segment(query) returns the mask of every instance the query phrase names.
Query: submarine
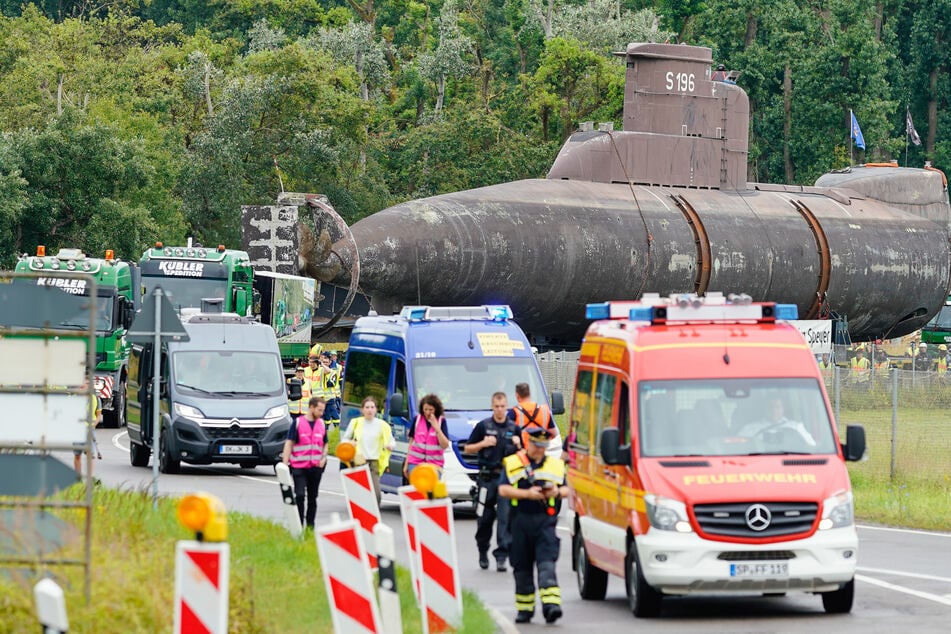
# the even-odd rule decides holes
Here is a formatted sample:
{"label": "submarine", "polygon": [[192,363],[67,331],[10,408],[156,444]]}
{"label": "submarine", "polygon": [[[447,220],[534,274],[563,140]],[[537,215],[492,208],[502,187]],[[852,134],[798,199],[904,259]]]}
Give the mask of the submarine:
{"label": "submarine", "polygon": [[[637,298],[644,292],[675,293],[716,291],[748,294],[755,300],[797,304],[801,319],[837,318],[853,342],[895,337],[920,329],[944,304],[951,281],[950,212],[944,175],[937,170],[858,166],[822,177],[815,187],[747,182],[749,100],[738,84],[711,76],[712,54],[709,48],[678,44],[632,43],[625,50],[626,70],[622,131],[608,124],[584,125],[563,144],[546,178],[521,180],[405,202],[368,216],[350,227],[359,258],[360,286],[381,315],[407,304],[455,305],[508,303],[524,330],[539,342],[579,342],[584,332],[586,303]],[[346,283],[355,258],[351,249],[340,248],[345,263],[336,282]]]}

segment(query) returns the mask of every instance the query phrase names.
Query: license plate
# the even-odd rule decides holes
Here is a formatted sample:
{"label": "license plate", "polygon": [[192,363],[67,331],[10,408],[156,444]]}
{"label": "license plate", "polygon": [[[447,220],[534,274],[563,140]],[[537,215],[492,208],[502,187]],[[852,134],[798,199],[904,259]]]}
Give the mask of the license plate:
{"label": "license plate", "polygon": [[247,455],[252,454],[252,446],[248,445],[221,445],[219,448],[219,454],[238,455]]}
{"label": "license plate", "polygon": [[731,564],[730,569],[730,577],[756,578],[767,578],[788,577],[788,563],[782,562],[758,562],[756,563],[739,563]]}

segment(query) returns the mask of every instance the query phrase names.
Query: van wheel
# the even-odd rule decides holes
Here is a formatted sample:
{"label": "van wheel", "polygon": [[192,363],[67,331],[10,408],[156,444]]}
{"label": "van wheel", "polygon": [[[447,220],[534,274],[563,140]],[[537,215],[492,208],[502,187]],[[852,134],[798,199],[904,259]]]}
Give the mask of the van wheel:
{"label": "van wheel", "polygon": [[146,446],[131,442],[130,445],[130,461],[133,467],[148,467],[151,452]]}
{"label": "van wheel", "polygon": [[630,540],[628,544],[627,554],[625,558],[625,586],[630,608],[635,616],[639,618],[652,618],[660,615],[662,602],[662,594],[649,585],[646,581],[641,571],[634,541]]}
{"label": "van wheel", "polygon": [[821,593],[822,601],[825,612],[831,614],[840,614],[849,613],[852,608],[854,597],[854,579],[846,583],[839,589],[834,591]]}
{"label": "van wheel", "polygon": [[159,472],[169,474],[177,474],[180,470],[180,462],[172,456],[168,441],[168,431],[163,431],[160,437],[159,458]]}
{"label": "van wheel", "polygon": [[573,556],[579,593],[582,599],[589,600],[604,600],[606,593],[608,578],[607,572],[598,568],[592,564],[587,556],[583,538],[579,527],[573,538]]}

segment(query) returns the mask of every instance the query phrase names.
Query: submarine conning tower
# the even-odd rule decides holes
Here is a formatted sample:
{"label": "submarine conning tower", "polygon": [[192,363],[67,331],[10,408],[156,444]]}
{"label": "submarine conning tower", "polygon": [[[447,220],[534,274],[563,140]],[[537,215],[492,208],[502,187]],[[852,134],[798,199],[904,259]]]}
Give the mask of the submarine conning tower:
{"label": "submarine conning tower", "polygon": [[622,131],[590,130],[574,133],[558,154],[548,175],[549,179],[572,180],[728,190],[747,190],[749,102],[746,94],[735,82],[711,79],[712,52],[709,48],[677,44],[631,43],[623,54],[626,59],[626,75]]}

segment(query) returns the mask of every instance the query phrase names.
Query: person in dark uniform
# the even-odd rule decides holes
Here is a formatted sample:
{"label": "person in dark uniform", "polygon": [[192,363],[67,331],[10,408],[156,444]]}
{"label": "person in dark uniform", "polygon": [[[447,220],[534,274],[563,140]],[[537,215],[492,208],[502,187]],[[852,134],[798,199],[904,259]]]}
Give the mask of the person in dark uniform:
{"label": "person in dark uniform", "polygon": [[492,395],[493,415],[477,423],[465,445],[463,453],[478,454],[479,468],[477,502],[477,529],[475,537],[479,553],[479,564],[482,569],[488,569],[488,551],[492,537],[493,525],[497,523],[496,535],[497,547],[493,552],[497,565],[497,572],[505,572],[511,539],[508,523],[510,502],[499,498],[498,491],[503,459],[515,453],[521,445],[518,428],[507,415],[507,398],[505,392],[497,392]]}
{"label": "person in dark uniform", "polygon": [[510,530],[512,536],[510,558],[514,570],[517,623],[528,623],[535,614],[535,568],[537,568],[538,585],[544,619],[548,623],[552,623],[562,616],[560,589],[557,582],[556,571],[560,540],[556,534],[557,517],[561,506],[561,499],[568,496],[568,489],[565,485],[565,463],[559,458],[545,455],[553,435],[546,429],[533,423],[522,429],[522,450],[504,459],[498,495],[511,500]]}

